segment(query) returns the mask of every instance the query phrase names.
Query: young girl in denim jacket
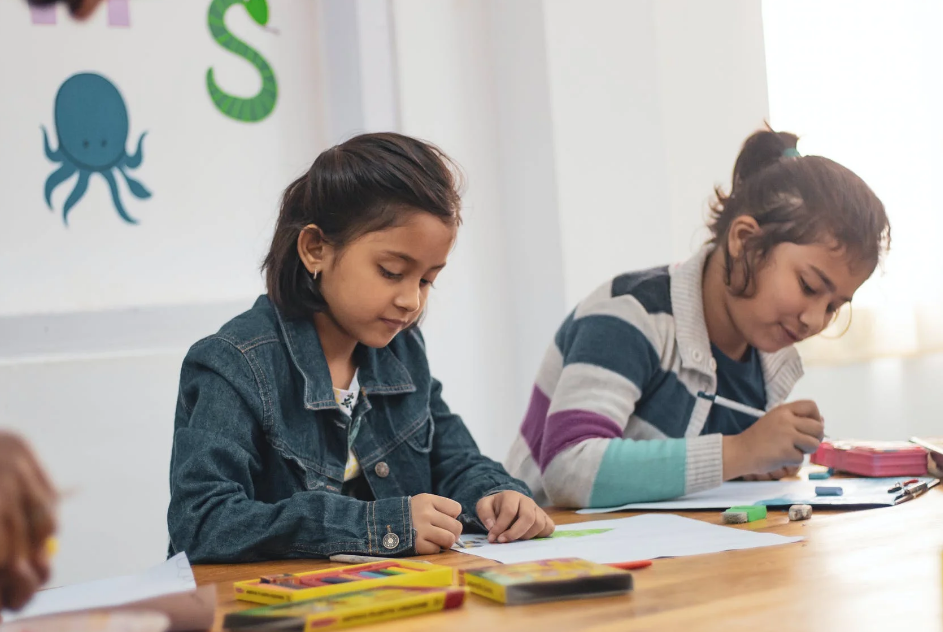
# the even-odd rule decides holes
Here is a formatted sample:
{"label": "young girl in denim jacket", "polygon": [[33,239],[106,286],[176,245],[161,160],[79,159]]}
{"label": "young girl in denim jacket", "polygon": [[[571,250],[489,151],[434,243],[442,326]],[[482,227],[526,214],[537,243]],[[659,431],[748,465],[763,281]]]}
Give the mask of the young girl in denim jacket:
{"label": "young girl in denim jacket", "polygon": [[360,135],[321,154],[307,173],[287,188],[265,265],[268,292],[252,308],[191,348],[182,366],[170,472],[171,498],[168,514],[171,553],[185,551],[193,562],[235,562],[354,553],[391,556],[434,553],[452,546],[465,527],[489,532],[489,540],[503,542],[550,535],[555,525],[530,497],[527,487],[481,453],[461,419],[441,399],[441,384],[431,377],[418,322],[435,279],[446,264],[460,221],[460,199],[451,161],[435,147],[396,133]]}
{"label": "young girl in denim jacket", "polygon": [[[830,159],[798,155],[795,135],[761,130],[747,139],[736,162],[730,194],[718,190],[709,227],[714,237],[699,253],[681,265],[623,274],[608,282],[581,302],[561,325],[539,371],[525,419],[507,461],[509,471],[529,483],[538,502],[569,506],[610,506],[667,499],[712,488],[737,477],[772,479],[795,473],[805,454],[815,451],[824,433],[822,417],[811,400],[782,404],[803,371],[794,343],[820,333],[873,271],[889,245],[890,229],[882,202],[858,176]],[[719,395],[768,412],[760,419],[724,408],[698,396],[699,391]]]}

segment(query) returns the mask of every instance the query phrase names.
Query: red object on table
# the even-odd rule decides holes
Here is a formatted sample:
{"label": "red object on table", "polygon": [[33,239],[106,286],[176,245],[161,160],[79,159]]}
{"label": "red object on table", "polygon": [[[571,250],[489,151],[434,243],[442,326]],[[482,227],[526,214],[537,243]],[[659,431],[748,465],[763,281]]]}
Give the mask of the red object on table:
{"label": "red object on table", "polygon": [[811,463],[828,467],[835,470],[870,477],[925,476],[927,472],[927,450],[908,442],[850,441],[823,441],[811,458]]}
{"label": "red object on table", "polygon": [[652,565],[652,560],[637,560],[639,561],[634,561],[614,563],[608,563],[604,565],[625,570],[635,570],[647,567]]}

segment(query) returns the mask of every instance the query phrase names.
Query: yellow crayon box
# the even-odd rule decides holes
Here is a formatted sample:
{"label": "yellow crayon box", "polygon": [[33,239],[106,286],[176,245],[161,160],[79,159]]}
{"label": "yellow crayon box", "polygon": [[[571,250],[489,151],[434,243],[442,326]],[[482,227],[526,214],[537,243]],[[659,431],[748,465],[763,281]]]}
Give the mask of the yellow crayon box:
{"label": "yellow crayon box", "polygon": [[622,595],[633,589],[633,579],[631,574],[623,570],[577,558],[561,558],[522,563],[502,565],[460,572],[460,579],[467,585],[471,592],[505,604],[519,604],[570,599]]}
{"label": "yellow crayon box", "polygon": [[226,615],[223,626],[227,630],[250,629],[254,631],[277,630],[281,632],[311,632],[349,627],[460,607],[464,602],[467,589],[455,587],[420,587],[387,586],[320,597],[313,599],[247,610]]}
{"label": "yellow crayon box", "polygon": [[263,576],[259,579],[234,583],[236,599],[265,604],[276,604],[309,600],[314,598],[381,587],[396,586],[438,587],[449,586],[453,584],[453,571],[450,567],[395,559],[380,562],[352,565],[299,573]]}

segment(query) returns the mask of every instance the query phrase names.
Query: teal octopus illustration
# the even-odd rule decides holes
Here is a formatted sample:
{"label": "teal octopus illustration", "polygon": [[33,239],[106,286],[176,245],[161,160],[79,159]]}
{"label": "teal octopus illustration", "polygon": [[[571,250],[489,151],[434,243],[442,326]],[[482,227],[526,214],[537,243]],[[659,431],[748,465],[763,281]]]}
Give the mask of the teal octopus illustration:
{"label": "teal octopus illustration", "polygon": [[275,108],[278,93],[276,79],[272,68],[262,56],[254,49],[228,31],[224,22],[224,16],[227,10],[236,5],[244,7],[252,19],[261,26],[266,26],[269,18],[268,4],[266,0],[213,0],[209,7],[208,24],[212,37],[220,46],[251,63],[261,75],[262,84],[258,93],[250,98],[239,97],[224,92],[215,81],[213,68],[208,69],[206,76],[207,89],[215,106],[225,115],[242,122],[257,122],[266,118]]}
{"label": "teal octopus illustration", "polygon": [[143,160],[142,144],[146,132],[141,135],[134,155],[128,155],[125,148],[129,133],[129,115],[124,101],[116,86],[105,77],[94,73],[83,73],[70,76],[60,87],[55,99],[54,116],[59,147],[55,152],[51,149],[46,128],[42,125],[45,153],[50,161],[61,163],[60,167],[49,176],[45,184],[45,199],[48,207],[52,210],[51,196],[55,188],[78,172],[78,180],[63,208],[63,222],[68,225],[68,214],[86,192],[91,174],[98,173],[107,181],[117,213],[126,223],[137,224],[136,220],[127,213],[122,203],[114,172],[122,175],[132,195],[143,200],[152,195],[142,184],[128,175],[127,170],[139,168]]}

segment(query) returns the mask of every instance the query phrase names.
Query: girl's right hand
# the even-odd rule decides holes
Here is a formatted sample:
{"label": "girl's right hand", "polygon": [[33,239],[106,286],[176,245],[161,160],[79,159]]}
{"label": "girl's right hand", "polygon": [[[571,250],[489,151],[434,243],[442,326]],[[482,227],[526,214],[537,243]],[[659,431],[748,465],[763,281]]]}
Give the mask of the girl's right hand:
{"label": "girl's right hand", "polygon": [[802,400],[778,406],[759,419],[749,428],[739,435],[725,436],[723,442],[724,480],[762,472],[770,472],[786,467],[801,466],[805,455],[815,452],[824,437],[824,423],[815,403],[809,400]]}
{"label": "girl's right hand", "polygon": [[431,494],[420,494],[410,497],[410,505],[412,520],[412,526],[416,531],[416,540],[415,547],[417,554],[421,555],[438,553],[442,550],[449,550],[455,543],[462,532],[462,525],[457,519],[462,510],[461,505],[457,502],[451,499]]}

